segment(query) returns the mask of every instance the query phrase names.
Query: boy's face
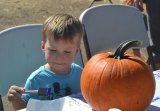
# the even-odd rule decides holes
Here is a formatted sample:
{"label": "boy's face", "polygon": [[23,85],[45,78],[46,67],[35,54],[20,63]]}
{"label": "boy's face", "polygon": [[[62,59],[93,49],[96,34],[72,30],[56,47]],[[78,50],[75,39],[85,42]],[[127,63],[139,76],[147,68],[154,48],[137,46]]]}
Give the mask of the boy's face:
{"label": "boy's face", "polygon": [[49,66],[49,70],[50,70],[57,73],[62,73],[66,71],[66,72],[70,70],[70,64],[73,62],[76,55],[79,50],[79,48],[78,44],[80,40],[78,35],[76,38],[75,36],[73,42],[62,40],[61,39],[56,41],[54,39],[50,40],[47,40],[45,44],[42,40],[42,42],[41,47],[43,52],[45,53],[45,58]]}

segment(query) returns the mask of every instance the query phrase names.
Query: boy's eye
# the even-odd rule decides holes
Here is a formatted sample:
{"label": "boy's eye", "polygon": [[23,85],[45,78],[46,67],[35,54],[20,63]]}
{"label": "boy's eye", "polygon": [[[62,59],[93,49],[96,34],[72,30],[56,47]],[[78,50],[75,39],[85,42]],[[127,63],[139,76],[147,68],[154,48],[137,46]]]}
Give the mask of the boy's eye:
{"label": "boy's eye", "polygon": [[56,52],[56,50],[50,49],[50,51],[55,52]]}

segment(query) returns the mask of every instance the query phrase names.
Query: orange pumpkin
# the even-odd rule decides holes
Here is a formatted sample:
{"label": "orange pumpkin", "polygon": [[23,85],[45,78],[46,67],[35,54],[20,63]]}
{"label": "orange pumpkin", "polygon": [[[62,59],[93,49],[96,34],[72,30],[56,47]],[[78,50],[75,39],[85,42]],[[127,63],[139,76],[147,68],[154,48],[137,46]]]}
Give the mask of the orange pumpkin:
{"label": "orange pumpkin", "polygon": [[132,46],[136,46],[141,42],[137,41],[129,41],[121,44],[120,45],[114,54],[108,53],[103,53],[97,54],[90,59],[86,64],[83,70],[81,78],[81,88],[82,94],[87,103],[96,111],[108,111],[108,109],[113,108],[118,108],[122,110],[123,111],[144,111],[145,109],[150,103],[153,97],[155,90],[155,80],[152,71],[148,65],[140,58],[132,54],[124,52]]}

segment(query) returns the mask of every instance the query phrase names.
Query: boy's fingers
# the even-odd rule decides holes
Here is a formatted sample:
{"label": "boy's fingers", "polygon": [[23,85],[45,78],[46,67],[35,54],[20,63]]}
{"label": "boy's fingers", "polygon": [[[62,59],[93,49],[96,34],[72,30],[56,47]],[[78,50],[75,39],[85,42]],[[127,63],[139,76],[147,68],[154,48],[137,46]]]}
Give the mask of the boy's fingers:
{"label": "boy's fingers", "polygon": [[18,91],[22,93],[25,92],[25,89],[21,87],[19,87]]}
{"label": "boy's fingers", "polygon": [[21,94],[24,92],[24,88],[16,86],[11,86],[8,92],[7,97],[8,95],[8,100],[11,101],[15,100],[20,99]]}
{"label": "boy's fingers", "polygon": [[16,86],[11,86],[11,90],[15,90],[15,91],[20,93],[24,92],[24,88]]}
{"label": "boy's fingers", "polygon": [[8,100],[11,101],[19,99],[21,97],[21,93],[18,92],[14,90],[13,90],[9,92],[8,95]]}

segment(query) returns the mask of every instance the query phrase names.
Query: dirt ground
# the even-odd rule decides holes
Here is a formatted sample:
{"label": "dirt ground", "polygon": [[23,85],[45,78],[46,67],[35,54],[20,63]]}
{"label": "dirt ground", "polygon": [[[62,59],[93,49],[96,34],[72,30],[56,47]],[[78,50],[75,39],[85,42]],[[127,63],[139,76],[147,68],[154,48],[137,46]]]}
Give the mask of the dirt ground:
{"label": "dirt ground", "polygon": [[[91,0],[0,0],[0,30],[6,29],[6,28],[14,26],[23,24],[38,23],[43,23],[43,21],[49,16],[58,13],[70,13],[76,16],[77,17],[88,7],[91,2]],[[13,111],[13,110],[10,103],[7,101],[6,97],[3,97],[3,102],[5,111]],[[94,4],[94,5],[98,4],[109,3],[109,1],[105,0],[107,1],[102,1],[95,3]],[[119,4],[119,0],[112,0],[114,4]]]}
{"label": "dirt ground", "polygon": [[[91,2],[91,0],[0,0],[0,30],[2,30],[9,27],[22,24],[35,23],[41,23],[49,16],[53,14],[60,13],[70,13],[78,17],[79,17],[80,13],[88,7]],[[98,3],[108,3],[108,1],[104,2],[105,1],[102,1]],[[115,1],[117,0],[113,0]],[[96,2],[95,4],[97,4]]]}

